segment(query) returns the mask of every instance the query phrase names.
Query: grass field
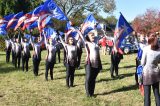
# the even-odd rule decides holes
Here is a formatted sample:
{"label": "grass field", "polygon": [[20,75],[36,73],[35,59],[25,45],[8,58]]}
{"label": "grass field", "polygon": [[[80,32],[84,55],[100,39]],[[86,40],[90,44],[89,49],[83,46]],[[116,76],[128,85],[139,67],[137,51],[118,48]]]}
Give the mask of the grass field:
{"label": "grass field", "polygon": [[[68,89],[65,85],[65,68],[62,62],[63,57],[61,53],[61,63],[55,64],[54,73],[54,79],[52,82],[49,75],[49,81],[45,81],[44,72],[45,74],[45,63],[44,59],[47,51],[42,51],[42,60],[40,64],[40,69],[38,77],[34,77],[32,69],[32,62],[30,58],[29,65],[29,72],[24,72],[20,69],[15,69],[11,63],[5,63],[5,52],[0,52],[0,106],[143,106],[143,96],[141,96],[138,88],[136,87],[134,78],[135,66],[135,60],[136,54],[124,55],[124,59],[121,62],[119,66],[119,73],[120,77],[115,79],[111,79],[109,70],[110,64],[110,55],[103,56],[102,54],[101,58],[103,66],[103,70],[99,74],[97,78],[95,92],[95,97],[88,98],[85,94],[85,90],[84,85],[85,79],[84,60],[86,56],[84,52],[82,56],[81,68],[80,70],[76,70],[75,75],[75,79],[74,83],[75,87]],[[152,93],[152,106],[155,106],[155,100],[154,102],[153,91]]]}

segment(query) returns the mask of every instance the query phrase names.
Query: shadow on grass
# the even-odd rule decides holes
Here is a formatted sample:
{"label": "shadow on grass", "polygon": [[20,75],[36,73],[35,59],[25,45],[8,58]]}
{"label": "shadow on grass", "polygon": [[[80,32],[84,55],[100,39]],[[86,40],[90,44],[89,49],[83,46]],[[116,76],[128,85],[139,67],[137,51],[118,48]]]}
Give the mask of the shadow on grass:
{"label": "shadow on grass", "polygon": [[107,65],[111,63],[103,62],[102,65]]}
{"label": "shadow on grass", "polygon": [[105,82],[115,80],[122,79],[126,77],[130,77],[134,75],[134,73],[129,73],[127,74],[122,74],[117,77],[113,78],[99,79],[101,80],[95,81],[98,83],[103,82],[107,81]]}
{"label": "shadow on grass", "polygon": [[55,77],[57,78],[54,77],[54,80],[66,79],[66,76],[62,76],[64,77],[58,77],[60,78]]}
{"label": "shadow on grass", "polygon": [[15,71],[16,71],[20,70],[13,67],[0,67],[0,74],[4,74]]}
{"label": "shadow on grass", "polygon": [[97,94],[95,94],[95,96],[102,95],[106,95],[114,93],[123,92],[124,92],[132,90],[137,90],[138,89],[137,85],[128,85],[130,86],[126,86],[115,90],[113,90],[109,92],[105,92]]}
{"label": "shadow on grass", "polygon": [[110,71],[110,68],[107,68],[107,69],[103,67],[103,68],[100,72],[100,73],[104,73],[105,72]]}
{"label": "shadow on grass", "polygon": [[0,53],[0,57],[1,56],[7,55],[4,53]]}
{"label": "shadow on grass", "polygon": [[132,68],[137,66],[135,65],[128,65],[130,66],[118,67],[121,68]]}
{"label": "shadow on grass", "polygon": [[[85,76],[85,72],[84,74],[75,74],[74,77],[78,77]],[[64,77],[54,78],[54,80],[65,79],[66,79],[66,76],[62,76]]]}
{"label": "shadow on grass", "polygon": [[136,74],[134,73],[130,73],[126,74],[122,74],[119,76],[125,78],[126,77],[130,77]]}
{"label": "shadow on grass", "polygon": [[74,75],[80,77],[81,76],[85,76],[85,73],[81,74],[76,74]]}

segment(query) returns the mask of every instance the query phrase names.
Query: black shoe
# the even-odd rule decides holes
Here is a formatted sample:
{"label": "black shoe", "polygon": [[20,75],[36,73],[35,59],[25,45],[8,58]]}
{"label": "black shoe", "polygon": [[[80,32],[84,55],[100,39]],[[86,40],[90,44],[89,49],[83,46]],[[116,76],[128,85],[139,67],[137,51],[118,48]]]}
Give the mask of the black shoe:
{"label": "black shoe", "polygon": [[72,85],[70,85],[70,87],[75,87]]}
{"label": "black shoe", "polygon": [[115,78],[115,76],[111,75],[111,78]]}

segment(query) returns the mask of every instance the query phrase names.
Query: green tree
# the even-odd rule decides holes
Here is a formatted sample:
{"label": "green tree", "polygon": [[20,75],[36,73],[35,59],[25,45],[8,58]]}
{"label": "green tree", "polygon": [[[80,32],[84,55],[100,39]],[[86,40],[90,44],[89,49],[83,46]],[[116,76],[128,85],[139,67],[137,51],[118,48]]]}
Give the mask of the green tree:
{"label": "green tree", "polygon": [[115,3],[115,1],[113,0],[55,0],[55,1],[60,7],[67,16],[73,17],[73,18],[79,14],[88,13],[88,12],[95,13],[99,13],[101,11],[105,11],[103,12],[109,13],[114,11],[116,6]]}
{"label": "green tree", "polygon": [[23,11],[25,13],[32,11],[33,9],[42,3],[43,3],[42,0],[0,0],[0,15],[3,16],[4,16],[11,13],[17,13],[21,11]]}
{"label": "green tree", "polygon": [[108,24],[116,25],[117,21],[116,17],[112,15],[110,17],[109,15],[106,19],[105,17],[105,22]]}

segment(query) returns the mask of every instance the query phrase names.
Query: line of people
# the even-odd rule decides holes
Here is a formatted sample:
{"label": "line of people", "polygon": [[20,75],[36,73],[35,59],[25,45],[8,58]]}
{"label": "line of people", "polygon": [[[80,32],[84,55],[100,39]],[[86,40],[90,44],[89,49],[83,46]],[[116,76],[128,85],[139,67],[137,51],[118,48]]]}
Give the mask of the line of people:
{"label": "line of people", "polygon": [[[38,76],[39,69],[39,65],[41,60],[41,48],[42,42],[44,42],[47,52],[47,54],[45,60],[46,65],[45,66],[45,79],[48,80],[48,74],[50,70],[50,76],[52,81],[53,79],[53,74],[54,66],[56,62],[56,53],[61,51],[60,50],[59,43],[63,43],[62,44],[64,48],[64,55],[65,53],[64,60],[64,64],[66,68],[66,86],[69,88],[74,86],[74,76],[75,70],[76,68],[80,69],[80,64],[82,53],[82,47],[85,47],[86,53],[86,61],[85,70],[86,74],[85,83],[85,87],[87,96],[93,96],[94,94],[95,84],[96,78],[97,76],[101,69],[102,71],[102,66],[99,51],[98,39],[97,38],[98,35],[96,30],[92,30],[86,35],[84,37],[78,29],[79,38],[77,42],[71,35],[66,35],[64,36],[68,36],[65,42],[60,34],[58,30],[57,33],[59,41],[57,41],[57,38],[51,38],[47,39],[46,37],[46,33],[44,31],[40,33],[40,37],[35,37],[33,41],[32,33],[31,31],[31,36],[29,40],[27,38],[23,37],[22,33],[19,34],[22,36],[20,36],[14,40],[14,39],[10,40],[6,40],[6,62],[9,62],[10,54],[11,50],[12,52],[12,63],[14,64],[15,68],[20,68],[20,61],[22,57],[22,68],[23,72],[24,70],[28,71],[28,64],[30,57],[31,59],[30,48],[30,43],[33,49],[32,56],[33,68],[33,72],[35,76]],[[116,62],[118,58],[120,62],[120,58],[116,55],[120,53],[118,52],[115,47],[112,52],[111,59],[111,77],[113,77],[114,69],[117,77],[118,75],[118,66],[119,62]],[[59,56],[59,63],[60,61],[60,54]]]}

